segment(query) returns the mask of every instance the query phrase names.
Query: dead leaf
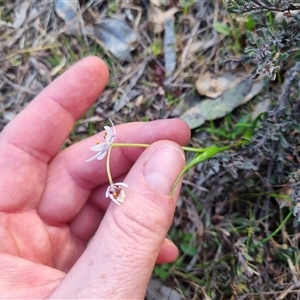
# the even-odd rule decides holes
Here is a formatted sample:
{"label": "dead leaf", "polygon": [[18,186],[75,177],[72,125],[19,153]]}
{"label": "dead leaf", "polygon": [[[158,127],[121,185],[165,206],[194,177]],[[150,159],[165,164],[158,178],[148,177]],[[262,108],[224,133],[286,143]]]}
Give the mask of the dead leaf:
{"label": "dead leaf", "polygon": [[137,41],[137,37],[134,31],[125,23],[117,17],[113,17],[98,21],[94,26],[94,30],[95,34],[103,43],[107,50],[111,52],[114,56],[122,60],[128,61],[128,62],[132,60],[131,51],[134,50],[136,41]]}
{"label": "dead leaf", "polygon": [[233,73],[227,72],[221,75],[217,75],[210,72],[206,72],[199,76],[196,82],[196,88],[199,94],[212,98],[216,98],[223,94],[224,92],[233,88],[236,86],[249,75],[245,72],[237,72]]}
{"label": "dead leaf", "polygon": [[189,126],[192,129],[196,128],[202,125],[205,121],[210,120],[214,120],[223,117],[234,110],[237,107],[243,103],[243,101],[252,88],[252,78],[248,77],[234,88],[225,92],[219,97],[213,100],[209,99],[204,100],[195,106],[186,111],[181,117]]}
{"label": "dead leaf", "polygon": [[150,0],[151,5],[159,7],[163,5],[166,6],[168,4],[167,0]]}
{"label": "dead leaf", "polygon": [[67,23],[71,21],[77,17],[77,10],[78,4],[76,1],[72,1],[56,0],[55,3],[55,11],[58,16],[66,23]]}
{"label": "dead leaf", "polygon": [[196,40],[191,43],[189,50],[189,56],[193,55],[194,53],[198,51],[202,51],[210,48],[214,46],[220,42],[220,41],[224,38],[217,35],[211,37],[211,39],[201,40]]}
{"label": "dead leaf", "polygon": [[287,16],[286,13],[287,12],[277,12],[275,15],[275,21],[277,24],[281,24],[284,18],[288,24],[292,23],[300,13],[300,10],[293,10],[289,12],[291,16]]}
{"label": "dead leaf", "polygon": [[21,27],[25,21],[26,19],[27,14],[29,6],[30,6],[30,1],[24,1],[15,6],[15,10],[14,8],[15,19],[12,25],[13,27],[13,28],[17,29]]}
{"label": "dead leaf", "polygon": [[290,197],[290,196],[292,193],[292,188],[290,186],[286,186],[282,188],[276,193],[279,195],[279,196],[275,198],[275,199],[280,207],[280,208],[287,207],[291,207],[292,203]]}
{"label": "dead leaf", "polygon": [[165,20],[164,26],[165,30],[164,39],[164,51],[165,71],[165,75],[166,77],[170,77],[173,73],[176,67],[176,38],[174,26],[174,19],[173,17]]}
{"label": "dead leaf", "polygon": [[30,57],[30,62],[32,65],[38,72],[41,76],[47,76],[45,75],[49,74],[49,69],[45,64],[33,57]]}
{"label": "dead leaf", "polygon": [[251,114],[251,119],[253,120],[261,114],[261,113],[266,112],[267,112],[271,103],[270,99],[266,99],[262,101],[255,105],[253,110]]}
{"label": "dead leaf", "polygon": [[129,82],[121,98],[116,101],[114,105],[114,111],[116,112],[120,110],[123,107],[132,99],[140,95],[142,93],[138,90],[133,89],[136,85],[138,81],[144,72],[145,68],[148,64],[148,63],[147,59],[144,63],[137,71],[132,77]]}
{"label": "dead leaf", "polygon": [[182,298],[180,294],[176,290],[166,286],[160,280],[156,279],[151,279],[148,285],[146,296],[147,299],[150,300],[164,299],[181,300]]}
{"label": "dead leaf", "polygon": [[65,32],[70,35],[72,35],[79,36],[81,31],[80,30],[79,9],[79,5],[77,1],[56,0],[55,3],[55,11],[58,16],[66,23],[66,26],[64,32]]}
{"label": "dead leaf", "polygon": [[176,13],[180,10],[176,7],[173,7],[166,11],[162,11],[162,10],[156,7],[152,7],[152,9],[149,9],[149,17],[148,15],[149,20],[153,25],[153,32],[157,34],[163,32],[164,28],[164,26],[163,25],[166,20],[173,17],[175,13]]}
{"label": "dead leaf", "polygon": [[262,79],[258,80],[253,80],[251,89],[247,95],[242,102],[241,105],[247,102],[253,98],[255,96],[259,94],[264,86],[265,81]]}
{"label": "dead leaf", "polygon": [[144,95],[140,95],[136,98],[135,102],[135,106],[137,107],[140,107],[142,104],[144,99]]}

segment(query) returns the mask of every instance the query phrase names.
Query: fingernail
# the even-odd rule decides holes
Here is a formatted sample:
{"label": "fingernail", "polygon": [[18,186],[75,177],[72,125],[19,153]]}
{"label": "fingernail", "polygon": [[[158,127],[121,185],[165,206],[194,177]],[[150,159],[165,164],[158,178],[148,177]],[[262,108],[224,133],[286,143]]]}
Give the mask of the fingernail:
{"label": "fingernail", "polygon": [[179,149],[174,146],[165,144],[165,145],[159,146],[153,150],[148,159],[145,166],[144,173],[144,177],[148,185],[162,193],[169,196],[173,185],[179,174],[183,168],[185,159],[183,153]]}

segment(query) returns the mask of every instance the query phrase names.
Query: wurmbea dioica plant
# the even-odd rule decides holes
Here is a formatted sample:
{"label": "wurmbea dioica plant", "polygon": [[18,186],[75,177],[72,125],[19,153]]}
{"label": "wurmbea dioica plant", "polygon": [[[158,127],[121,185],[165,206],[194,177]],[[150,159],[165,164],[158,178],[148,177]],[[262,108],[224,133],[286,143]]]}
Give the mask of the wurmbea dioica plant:
{"label": "wurmbea dioica plant", "polygon": [[[95,160],[102,160],[107,155],[106,165],[108,178],[110,184],[106,191],[106,198],[110,198],[114,202],[119,205],[125,200],[126,196],[124,189],[124,187],[128,188],[128,185],[122,182],[116,183],[113,182],[110,170],[110,157],[112,148],[117,147],[138,147],[147,148],[150,144],[126,143],[114,143],[114,139],[116,135],[115,128],[113,122],[109,119],[112,126],[113,127],[103,126],[106,131],[104,135],[104,142],[100,143],[98,142],[90,148],[93,152],[94,151],[98,153],[85,161],[88,162]],[[192,167],[214,156],[219,153],[227,150],[233,147],[241,145],[246,143],[248,141],[242,141],[238,142],[231,146],[226,146],[222,147],[212,146],[205,148],[200,148],[182,147],[183,150],[192,152],[196,152],[194,157],[185,167],[181,172],[175,182],[172,188],[170,196],[172,200],[173,198],[174,191],[181,177]]]}

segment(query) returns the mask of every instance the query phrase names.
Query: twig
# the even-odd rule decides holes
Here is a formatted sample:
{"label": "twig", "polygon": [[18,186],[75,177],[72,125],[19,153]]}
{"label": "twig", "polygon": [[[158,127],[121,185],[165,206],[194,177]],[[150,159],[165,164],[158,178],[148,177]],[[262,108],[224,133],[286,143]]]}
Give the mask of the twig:
{"label": "twig", "polygon": [[35,95],[37,94],[36,92],[32,92],[32,91],[19,85],[14,83],[7,78],[1,70],[0,71],[0,76],[1,76],[3,81],[14,88],[15,88],[23,92],[25,92],[31,95]]}
{"label": "twig", "polygon": [[282,92],[279,98],[280,106],[280,108],[281,110],[289,99],[290,91],[291,85],[292,87],[292,82],[296,75],[296,73],[300,71],[300,62],[297,62],[294,67],[293,67],[288,71],[287,76],[285,80],[283,85]]}
{"label": "twig", "polygon": [[288,221],[292,215],[293,213],[293,211],[290,211],[289,213],[283,221],[274,232],[273,232],[265,238],[256,244],[255,243],[254,248],[256,248],[264,244],[273,238],[282,228]]}
{"label": "twig", "polygon": [[195,184],[187,180],[183,179],[183,184],[191,186],[201,191],[206,192],[210,192],[209,190],[205,188],[200,186],[197,184]]}
{"label": "twig", "polygon": [[298,287],[294,284],[293,284],[291,285],[284,291],[282,291],[284,292],[280,294],[279,297],[276,298],[276,300],[281,300],[286,299],[287,295],[292,293],[296,293],[299,294],[299,290],[296,290],[294,289]]}
{"label": "twig", "polygon": [[271,3],[269,1],[259,0],[261,1],[256,0],[252,0],[252,2],[256,4],[258,6],[246,7],[243,8],[242,12],[248,12],[258,10],[266,9],[270,11],[275,11],[282,12],[294,10],[299,10],[300,8],[300,6],[295,5],[291,3],[287,8],[280,8],[276,7]]}
{"label": "twig", "polygon": [[279,97],[279,104],[277,108],[274,113],[273,117],[275,122],[281,117],[285,108],[287,102],[289,101],[290,97],[290,91],[292,84],[293,81],[296,75],[296,73],[300,71],[300,62],[297,62],[288,72],[283,84],[282,91]]}
{"label": "twig", "polygon": [[137,82],[143,74],[146,66],[147,66],[148,62],[147,58],[143,63],[135,72],[135,76],[132,77],[124,92],[124,93],[120,99],[116,102],[115,101],[114,110],[115,112],[119,111],[130,99],[128,96],[130,91],[135,87]]}

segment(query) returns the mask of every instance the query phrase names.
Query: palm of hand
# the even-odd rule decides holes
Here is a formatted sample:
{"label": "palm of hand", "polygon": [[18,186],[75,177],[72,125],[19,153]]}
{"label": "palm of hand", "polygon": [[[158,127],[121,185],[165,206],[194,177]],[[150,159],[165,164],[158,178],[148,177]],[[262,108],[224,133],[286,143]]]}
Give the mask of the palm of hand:
{"label": "palm of hand", "polygon": [[[60,222],[45,213],[38,211],[43,207],[44,199],[50,198],[46,192],[47,190],[47,184],[48,165],[39,162],[24,152],[16,158],[22,162],[18,168],[18,172],[11,176],[7,174],[2,182],[5,195],[1,195],[0,199],[7,199],[9,200],[1,203],[0,232],[0,240],[5,241],[5,244],[0,245],[1,252],[17,256],[65,271],[68,271],[84,250],[86,242],[85,238],[78,238],[71,228],[72,218],[65,213],[65,221]],[[58,201],[64,201],[59,195],[56,195]],[[63,189],[58,184],[58,190]],[[16,180],[19,185],[14,185]],[[11,199],[15,201],[8,201]]]}

